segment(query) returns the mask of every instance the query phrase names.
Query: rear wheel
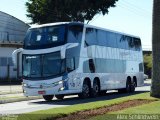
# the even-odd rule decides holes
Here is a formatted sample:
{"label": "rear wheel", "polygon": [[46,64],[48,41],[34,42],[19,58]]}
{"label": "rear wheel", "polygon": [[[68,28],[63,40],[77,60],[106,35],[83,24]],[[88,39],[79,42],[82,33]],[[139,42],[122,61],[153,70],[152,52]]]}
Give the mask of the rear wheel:
{"label": "rear wheel", "polygon": [[97,80],[95,80],[93,84],[93,88],[91,90],[90,96],[93,97],[94,97],[98,96],[100,88],[99,87]]}
{"label": "rear wheel", "polygon": [[107,94],[107,90],[103,90],[102,92],[101,90],[99,94],[102,96],[105,96]]}
{"label": "rear wheel", "polygon": [[85,81],[84,81],[82,89],[82,93],[78,94],[79,97],[83,99],[86,98],[90,97],[89,96],[90,90],[90,88],[87,82]]}
{"label": "rear wheel", "polygon": [[46,101],[51,101],[53,99],[54,95],[43,95],[43,97],[45,100]]}
{"label": "rear wheel", "polygon": [[61,100],[64,99],[64,95],[55,95],[56,98]]}
{"label": "rear wheel", "polygon": [[136,87],[136,82],[134,80],[131,85],[130,92],[134,92]]}
{"label": "rear wheel", "polygon": [[130,80],[127,80],[126,87],[127,88],[119,89],[118,92],[121,93],[130,93],[131,91],[131,87],[133,90],[132,85],[132,84]]}

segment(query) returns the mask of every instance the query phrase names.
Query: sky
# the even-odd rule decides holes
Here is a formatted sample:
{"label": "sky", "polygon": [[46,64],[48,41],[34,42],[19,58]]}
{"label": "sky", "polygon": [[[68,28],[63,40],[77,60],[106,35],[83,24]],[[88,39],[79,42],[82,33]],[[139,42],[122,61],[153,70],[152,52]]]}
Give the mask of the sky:
{"label": "sky", "polygon": [[[110,8],[108,14],[104,16],[100,14],[96,15],[93,19],[93,20],[88,23],[95,26],[96,26],[113,30],[121,32],[126,33],[140,37],[142,41],[142,45],[143,49],[151,50],[151,44],[152,36],[151,38],[152,32],[152,12],[153,0],[120,0],[116,3],[116,7]],[[0,9],[0,11],[2,11],[11,15],[27,23],[31,22],[30,21],[26,16],[27,12],[26,11],[25,2],[28,0],[1,0]]]}

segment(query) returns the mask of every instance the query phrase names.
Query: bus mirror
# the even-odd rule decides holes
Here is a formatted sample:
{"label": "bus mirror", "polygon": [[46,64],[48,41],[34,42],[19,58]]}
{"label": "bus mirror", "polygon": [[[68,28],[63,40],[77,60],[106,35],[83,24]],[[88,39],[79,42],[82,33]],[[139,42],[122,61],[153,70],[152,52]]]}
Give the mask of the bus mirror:
{"label": "bus mirror", "polygon": [[16,68],[18,63],[17,62],[18,57],[18,53],[22,52],[24,50],[21,48],[18,49],[13,51],[12,56],[12,60],[15,68]]}

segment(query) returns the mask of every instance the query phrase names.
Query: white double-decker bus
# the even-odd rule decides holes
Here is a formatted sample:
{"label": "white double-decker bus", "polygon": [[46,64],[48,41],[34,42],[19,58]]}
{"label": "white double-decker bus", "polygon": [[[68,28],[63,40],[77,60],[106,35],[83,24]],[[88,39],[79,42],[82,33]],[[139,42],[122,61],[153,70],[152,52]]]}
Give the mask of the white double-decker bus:
{"label": "white double-decker bus", "polygon": [[118,90],[118,92],[135,92],[135,87],[143,85],[143,65],[142,50],[140,38],[135,36],[122,33],[100,28],[86,24],[73,22],[67,23],[55,23],[40,25],[30,28],[27,33],[24,42],[24,47],[16,50],[13,53],[13,60],[20,74],[22,74],[24,96],[35,96],[42,95],[44,99],[48,101],[53,99],[54,96],[59,99],[63,99],[65,95],[78,94],[80,98],[94,97],[100,94],[105,94],[107,90]]}

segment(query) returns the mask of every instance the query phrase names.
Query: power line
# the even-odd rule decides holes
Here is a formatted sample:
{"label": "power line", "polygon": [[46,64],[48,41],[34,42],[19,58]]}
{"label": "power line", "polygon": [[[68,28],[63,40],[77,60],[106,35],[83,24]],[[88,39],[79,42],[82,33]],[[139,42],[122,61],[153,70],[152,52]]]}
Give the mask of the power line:
{"label": "power line", "polygon": [[151,14],[152,14],[152,12],[138,6],[137,6],[134,4],[130,2],[126,1],[120,1],[123,3],[129,5],[129,6],[137,9],[146,13]]}
{"label": "power line", "polygon": [[120,4],[118,6],[124,9],[126,9],[132,13],[145,18],[151,18],[151,14],[150,14],[147,12],[137,7],[136,8],[134,4],[134,7],[131,3],[130,5],[128,1],[127,3],[125,2],[120,2]]}
{"label": "power line", "polygon": [[135,10],[123,5],[120,5],[118,6],[124,9],[126,9],[130,12],[141,17],[147,18],[147,19],[151,17],[149,16],[144,14],[136,11]]}

